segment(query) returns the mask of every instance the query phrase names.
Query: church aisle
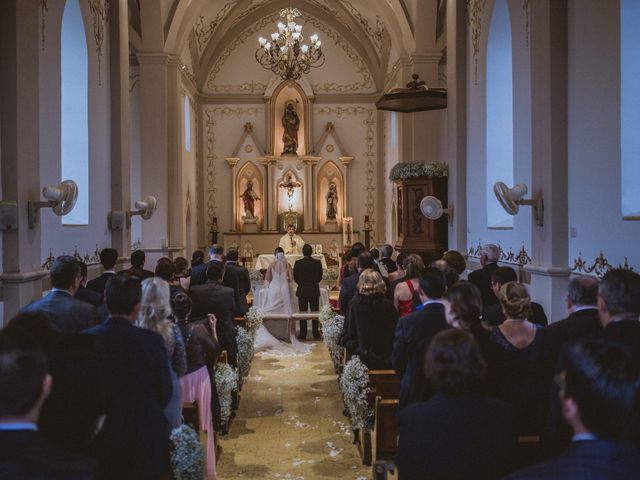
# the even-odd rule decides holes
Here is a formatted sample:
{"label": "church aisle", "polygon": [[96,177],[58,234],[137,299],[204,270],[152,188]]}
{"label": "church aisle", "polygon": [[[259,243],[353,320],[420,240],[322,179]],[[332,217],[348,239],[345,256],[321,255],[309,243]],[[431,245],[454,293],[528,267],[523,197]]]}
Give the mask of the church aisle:
{"label": "church aisle", "polygon": [[240,406],[228,436],[219,440],[223,451],[217,467],[218,477],[222,480],[241,478],[246,479],[265,479],[302,480],[338,478],[343,479],[362,480],[370,478],[370,468],[362,465],[356,446],[352,444],[352,432],[347,418],[342,415],[343,403],[328,352],[321,342],[309,356],[279,359],[254,357],[250,374],[243,387]]}

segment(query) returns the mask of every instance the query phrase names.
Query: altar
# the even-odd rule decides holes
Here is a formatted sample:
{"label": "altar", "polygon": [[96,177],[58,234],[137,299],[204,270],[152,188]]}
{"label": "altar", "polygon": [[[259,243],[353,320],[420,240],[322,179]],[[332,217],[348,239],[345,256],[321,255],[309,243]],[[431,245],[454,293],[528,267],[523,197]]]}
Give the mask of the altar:
{"label": "altar", "polygon": [[[275,261],[275,256],[272,254],[260,254],[256,259],[254,266],[255,270],[266,270],[271,263]],[[288,254],[284,257],[292,268],[293,268],[296,261],[305,257],[299,254]],[[328,268],[326,260],[323,254],[313,254],[312,258],[322,261],[321,262],[323,270],[326,270]]]}

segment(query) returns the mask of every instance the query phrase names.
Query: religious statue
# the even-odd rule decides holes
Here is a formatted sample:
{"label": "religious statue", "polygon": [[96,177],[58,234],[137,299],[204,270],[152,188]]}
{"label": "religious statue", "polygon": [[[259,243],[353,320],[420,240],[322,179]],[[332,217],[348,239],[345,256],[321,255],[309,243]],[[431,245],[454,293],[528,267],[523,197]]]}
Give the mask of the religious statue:
{"label": "religious statue", "polygon": [[293,208],[293,196],[296,188],[300,188],[302,185],[299,181],[294,181],[291,173],[288,173],[284,181],[280,182],[279,187],[285,189],[287,192],[288,202],[288,206],[290,212]]}
{"label": "religious statue", "polygon": [[251,180],[248,180],[246,188],[244,192],[240,197],[243,200],[245,213],[244,218],[247,219],[255,219],[255,201],[260,199],[257,195],[253,190],[253,184]]}
{"label": "religious statue", "polygon": [[329,189],[326,195],[327,206],[326,207],[326,215],[327,221],[335,222],[337,215],[338,194],[336,184],[332,182],[329,185]]}
{"label": "religious statue", "polygon": [[286,104],[284,116],[282,118],[282,123],[284,130],[282,139],[284,144],[283,154],[297,154],[298,144],[298,132],[300,125],[300,120],[294,108],[294,103],[291,101]]}

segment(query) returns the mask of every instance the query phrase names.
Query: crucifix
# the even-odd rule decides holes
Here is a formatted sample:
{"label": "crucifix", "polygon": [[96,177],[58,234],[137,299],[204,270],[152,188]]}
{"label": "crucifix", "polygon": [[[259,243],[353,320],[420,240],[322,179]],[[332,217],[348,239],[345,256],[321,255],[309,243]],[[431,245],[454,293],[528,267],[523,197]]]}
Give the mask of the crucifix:
{"label": "crucifix", "polygon": [[301,183],[297,181],[294,181],[291,173],[288,173],[285,181],[280,182],[279,187],[286,189],[287,192],[289,212],[293,211],[293,196],[296,188],[301,188]]}

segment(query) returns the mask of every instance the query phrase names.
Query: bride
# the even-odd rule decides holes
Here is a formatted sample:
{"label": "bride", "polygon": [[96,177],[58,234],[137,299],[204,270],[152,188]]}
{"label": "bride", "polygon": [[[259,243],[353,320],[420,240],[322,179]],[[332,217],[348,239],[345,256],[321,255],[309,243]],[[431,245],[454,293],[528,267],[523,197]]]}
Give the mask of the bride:
{"label": "bride", "polygon": [[[291,285],[293,278],[292,269],[285,257],[284,250],[278,246],[275,251],[275,260],[268,267],[265,277],[267,283],[266,292],[261,291],[260,296],[266,293],[266,297],[262,303],[261,309],[263,314],[273,313],[278,314],[292,315],[296,310],[292,300]],[[295,334],[295,324],[290,320],[289,330],[290,344],[282,342],[273,336],[263,324],[257,331],[254,347],[256,352],[262,351],[279,356],[288,356],[303,355],[310,352],[310,347],[298,341]]]}

